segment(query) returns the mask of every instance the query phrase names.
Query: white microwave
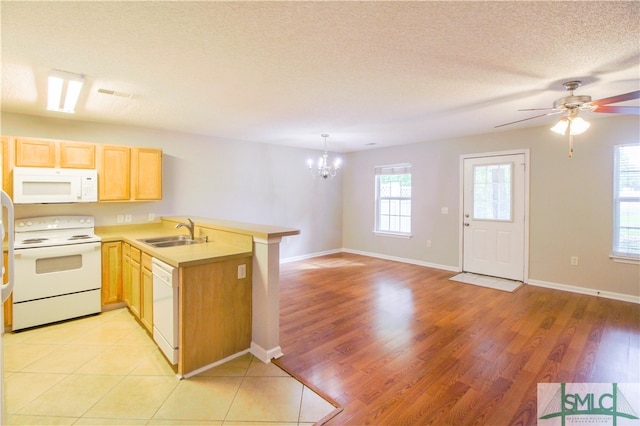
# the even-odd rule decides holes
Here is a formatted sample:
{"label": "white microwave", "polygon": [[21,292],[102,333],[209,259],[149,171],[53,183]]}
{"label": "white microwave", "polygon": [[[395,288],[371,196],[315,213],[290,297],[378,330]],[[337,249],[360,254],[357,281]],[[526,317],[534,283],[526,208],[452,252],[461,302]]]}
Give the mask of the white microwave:
{"label": "white microwave", "polygon": [[97,171],[93,169],[34,168],[29,167],[14,167],[13,172],[13,200],[15,204],[58,203],[97,202],[98,184]]}

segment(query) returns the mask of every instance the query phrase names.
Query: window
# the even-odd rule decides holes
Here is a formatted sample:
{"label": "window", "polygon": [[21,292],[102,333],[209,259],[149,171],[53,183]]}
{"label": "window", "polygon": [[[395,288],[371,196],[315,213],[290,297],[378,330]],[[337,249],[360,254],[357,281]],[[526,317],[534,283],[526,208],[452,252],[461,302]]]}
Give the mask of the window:
{"label": "window", "polygon": [[409,236],[411,232],[411,164],[397,164],[399,165],[381,166],[375,167],[376,195],[376,205],[375,232]]}
{"label": "window", "polygon": [[640,145],[634,144],[632,145],[621,145],[615,146],[614,161],[614,220],[613,257],[619,257],[640,259]]}
{"label": "window", "polygon": [[512,175],[513,163],[506,163],[504,164],[475,165],[473,169],[473,220],[511,221],[513,212],[512,201]]}

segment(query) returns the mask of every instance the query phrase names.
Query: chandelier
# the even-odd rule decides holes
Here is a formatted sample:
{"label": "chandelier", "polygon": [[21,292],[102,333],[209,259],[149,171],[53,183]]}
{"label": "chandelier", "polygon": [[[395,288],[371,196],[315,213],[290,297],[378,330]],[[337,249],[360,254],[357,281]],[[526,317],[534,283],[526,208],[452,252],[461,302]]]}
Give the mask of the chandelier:
{"label": "chandelier", "polygon": [[315,168],[312,160],[310,158],[307,163],[309,170],[314,177],[321,177],[325,179],[336,176],[337,173],[340,168],[340,158],[336,159],[332,165],[329,164],[327,146],[327,137],[329,137],[329,134],[323,134],[320,136],[324,138],[324,151],[323,155],[319,159],[317,165]]}

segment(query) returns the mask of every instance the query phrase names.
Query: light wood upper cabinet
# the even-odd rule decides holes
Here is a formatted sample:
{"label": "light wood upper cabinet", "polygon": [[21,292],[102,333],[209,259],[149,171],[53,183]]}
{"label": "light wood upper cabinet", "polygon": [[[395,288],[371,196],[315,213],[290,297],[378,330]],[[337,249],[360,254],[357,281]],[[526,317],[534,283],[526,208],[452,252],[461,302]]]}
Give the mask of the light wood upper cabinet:
{"label": "light wood upper cabinet", "polygon": [[72,142],[20,137],[15,139],[15,165],[21,167],[51,167],[85,169],[95,169],[95,144],[79,142]]}
{"label": "light wood upper cabinet", "polygon": [[11,198],[13,195],[13,176],[12,172],[14,160],[13,151],[14,153],[14,145],[11,137],[5,136],[1,136],[0,139],[2,174],[2,188]]}
{"label": "light wood upper cabinet", "polygon": [[49,140],[26,138],[15,138],[15,165],[19,167],[56,167],[56,142]]}
{"label": "light wood upper cabinet", "polygon": [[131,184],[132,198],[135,200],[158,200],[162,199],[162,150],[151,148],[131,148],[132,163],[131,174]]}
{"label": "light wood upper cabinet", "polygon": [[115,242],[110,242],[102,243],[102,280],[101,293],[102,305],[122,302],[122,244],[119,240]]}
{"label": "light wood upper cabinet", "polygon": [[133,148],[122,146],[99,145],[98,154],[99,201],[162,200],[162,150],[151,148]]}
{"label": "light wood upper cabinet", "polygon": [[95,167],[95,161],[96,155],[95,144],[71,142],[63,142],[59,142],[60,163],[60,167],[65,168],[94,169]]}
{"label": "light wood upper cabinet", "polygon": [[2,136],[0,140],[2,152],[3,189],[10,195],[12,194],[12,172],[14,167],[70,168],[77,169],[98,169],[98,201],[149,201],[162,199],[162,149],[100,144],[21,137]]}
{"label": "light wood upper cabinet", "polygon": [[130,148],[123,146],[98,145],[98,197],[99,201],[121,201],[130,199]]}

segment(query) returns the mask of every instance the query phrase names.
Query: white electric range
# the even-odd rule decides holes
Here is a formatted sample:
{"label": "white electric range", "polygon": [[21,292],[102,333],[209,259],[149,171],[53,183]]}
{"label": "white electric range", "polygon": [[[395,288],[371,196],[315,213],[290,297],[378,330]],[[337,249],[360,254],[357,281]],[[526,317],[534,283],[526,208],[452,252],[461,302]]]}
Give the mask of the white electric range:
{"label": "white electric range", "polygon": [[101,312],[101,238],[94,233],[94,218],[90,216],[48,216],[17,219],[15,223],[15,267],[15,285],[13,295],[13,331]]}

